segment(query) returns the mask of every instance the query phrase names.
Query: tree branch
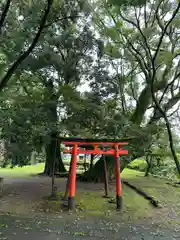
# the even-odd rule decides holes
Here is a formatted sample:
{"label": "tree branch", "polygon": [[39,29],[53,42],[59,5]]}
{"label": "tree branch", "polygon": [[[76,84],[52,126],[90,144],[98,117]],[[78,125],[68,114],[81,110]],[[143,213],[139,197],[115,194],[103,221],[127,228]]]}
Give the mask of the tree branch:
{"label": "tree branch", "polygon": [[180,77],[180,71],[178,74],[177,72],[171,82],[169,82],[165,88],[161,97],[159,101],[159,104],[162,102],[165,94],[169,88],[169,86],[170,88],[177,79],[178,78]]}
{"label": "tree branch", "polygon": [[53,0],[47,0],[47,4],[45,8],[45,11],[40,23],[38,31],[32,43],[28,49],[21,55],[19,57],[13,64],[9,69],[3,78],[0,83],[0,93],[3,90],[12,76],[13,74],[19,66],[29,55],[32,52],[36,45],[40,37],[43,30],[50,11],[53,3]]}
{"label": "tree branch", "polygon": [[[160,98],[159,103],[160,105],[163,100],[165,95],[169,88],[171,88],[171,92],[174,90],[172,90],[174,82],[180,77],[180,72],[178,72],[180,65],[180,60],[179,60],[177,65],[176,68],[175,73],[173,78],[166,86],[163,92],[161,97]],[[169,72],[171,67],[172,67],[172,63],[171,61],[171,65],[167,66],[166,67],[163,74],[162,79],[165,79],[167,76]],[[171,102],[175,101],[173,100],[178,98],[177,97],[172,95],[173,96],[171,100],[168,102],[172,101]],[[155,115],[158,114],[156,113],[158,109],[156,107],[155,111]],[[165,107],[162,109],[166,109]],[[173,103],[172,107],[174,105]]]}
{"label": "tree branch", "polygon": [[[146,53],[148,58],[148,54],[151,59],[151,54],[149,44],[148,46],[147,40],[143,33],[141,29],[139,20],[137,15],[135,11],[135,15],[137,23],[137,24],[134,22],[128,19],[122,15],[121,11],[120,10],[120,15],[122,19],[133,26],[139,31],[141,35],[144,40],[146,47],[145,49],[144,47],[144,49]],[[137,53],[142,56],[140,57],[144,60],[143,56],[139,53],[141,52]],[[146,67],[149,67],[146,65],[145,63]]]}
{"label": "tree branch", "polygon": [[1,31],[6,17],[10,7],[11,1],[12,0],[7,0],[6,4],[3,10],[0,20],[0,33],[1,35]]}
{"label": "tree branch", "polygon": [[145,2],[144,11],[144,23],[146,29],[148,25],[147,14],[147,2]]}
{"label": "tree branch", "polygon": [[169,115],[168,117],[171,117],[172,116],[179,110],[180,106],[179,104],[176,109],[170,114]]}
{"label": "tree branch", "polygon": [[[157,15],[158,11],[162,3],[164,0],[161,0],[159,1],[158,5],[155,11],[155,13],[153,17],[153,20],[151,24],[151,27],[153,27],[154,24],[156,19],[156,15]],[[151,8],[151,13],[152,13],[152,9],[153,9],[153,7]],[[156,3],[156,0],[155,0]],[[152,6],[153,6],[153,5]]]}
{"label": "tree branch", "polygon": [[166,26],[165,26],[159,41],[157,47],[157,48],[152,60],[153,66],[154,64],[156,59],[159,52],[160,47],[162,43],[164,37],[166,33],[169,26],[175,17],[178,12],[179,12],[180,6],[180,2],[179,2],[177,7],[173,13],[171,19],[167,22]]}
{"label": "tree branch", "polygon": [[137,49],[136,49],[128,38],[124,36],[124,37],[129,45],[130,45],[131,49],[129,49],[129,50],[134,57],[135,57],[137,62],[138,62],[140,66],[142,71],[144,74],[147,80],[149,77],[147,70],[146,72],[147,66],[143,58]]}
{"label": "tree branch", "polygon": [[174,163],[175,162],[179,178],[180,176],[180,164],[175,151],[174,146],[173,138],[171,128],[171,126],[166,114],[166,113],[162,108],[156,98],[154,88],[154,83],[156,75],[156,69],[155,62],[161,45],[164,37],[166,33],[168,27],[171,23],[175,17],[178,12],[179,12],[180,6],[180,2],[179,2],[177,7],[172,15],[172,16],[164,28],[164,30],[161,36],[157,46],[157,49],[153,57],[152,62],[152,66],[153,74],[151,84],[151,93],[154,104],[155,102],[156,107],[160,113],[163,117],[165,121],[168,134],[169,138],[169,143],[172,155],[174,159]]}
{"label": "tree branch", "polygon": [[142,31],[140,24],[140,21],[137,15],[136,10],[135,11],[136,22],[137,21],[136,27],[140,33],[144,41],[146,47],[144,49],[147,55],[147,61],[149,57],[150,61],[152,57],[151,53],[151,50],[146,38],[146,37]]}
{"label": "tree branch", "polygon": [[137,102],[136,103],[137,105],[138,99],[136,97],[135,90],[134,92],[134,87],[132,81],[130,82],[130,86],[132,94],[133,99]]}
{"label": "tree branch", "polygon": [[[162,105],[164,106],[160,107],[162,108],[164,112],[168,112],[168,110],[172,109],[173,106],[177,104],[180,99],[180,90],[179,93],[176,94],[173,98],[169,99],[170,100],[166,103]],[[162,113],[156,108],[158,107],[156,107],[153,117],[152,116],[153,120],[151,121],[156,120],[156,121],[163,117]]]}
{"label": "tree branch", "polygon": [[82,17],[83,16],[77,15],[69,15],[71,16],[67,16],[59,18],[59,17],[56,19],[48,23],[43,27],[46,28],[47,28],[51,26],[52,24],[63,21],[64,20],[69,19],[74,20],[74,19]]}
{"label": "tree branch", "polygon": [[[143,56],[140,52],[140,51],[137,50],[127,36],[124,35],[120,29],[117,29],[117,32],[121,34],[131,47],[131,52],[138,62],[141,67],[142,70],[146,78],[148,78],[148,74],[145,68],[149,68],[148,67],[145,61]],[[121,12],[119,12],[122,19],[137,28],[137,25],[133,22],[131,20],[127,19],[123,16]],[[116,26],[117,24],[117,22],[115,18],[108,9],[107,7],[106,10],[109,15],[113,21]],[[126,45],[125,47],[127,47]]]}

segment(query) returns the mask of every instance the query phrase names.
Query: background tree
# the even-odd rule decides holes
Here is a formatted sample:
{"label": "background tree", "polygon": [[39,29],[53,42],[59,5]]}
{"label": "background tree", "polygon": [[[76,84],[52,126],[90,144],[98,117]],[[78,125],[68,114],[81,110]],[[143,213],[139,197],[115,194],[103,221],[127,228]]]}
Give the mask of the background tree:
{"label": "background tree", "polygon": [[[127,112],[128,118],[128,123],[124,129],[124,136],[135,136],[135,131],[140,136],[144,148],[139,149],[139,139],[135,142],[132,155],[136,157],[143,155],[142,149],[146,149],[154,134],[157,130],[156,126],[159,120],[164,116],[156,104],[154,107],[154,96],[152,99],[152,85],[155,96],[163,111],[167,114],[179,101],[179,40],[178,36],[179,26],[178,22],[179,16],[178,10],[180,6],[178,2],[170,3],[166,1],[161,1],[157,2],[147,1],[145,5],[141,7],[137,6],[123,8],[116,5],[109,5],[102,1],[100,6],[94,14],[94,23],[98,32],[104,42],[104,54],[100,61],[106,61],[111,67],[111,75],[115,76],[113,83],[114,87],[117,91],[111,91],[107,90],[107,94],[108,98],[118,98],[123,106],[123,117]],[[99,92],[105,89],[105,85],[110,87],[112,83],[96,79],[96,92],[99,81]],[[178,159],[174,159],[176,163],[177,169],[179,173],[179,163]],[[143,131],[149,134],[143,139],[142,137]],[[128,161],[124,165],[122,160],[122,170]],[[107,22],[102,20],[107,18]],[[120,79],[120,84],[116,81]]]}
{"label": "background tree", "polygon": [[[66,1],[54,2],[38,42],[31,53],[18,67],[8,83],[1,96],[1,137],[6,144],[9,161],[19,164],[22,158],[22,164],[26,164],[32,151],[41,151],[45,148],[46,156],[45,173],[50,175],[52,171],[52,153],[57,152],[56,170],[60,172],[65,171],[62,161],[59,147],[55,143],[55,138],[59,135],[66,134],[70,136],[92,137],[130,138],[129,151],[131,158],[121,157],[121,171],[134,159],[143,156],[159,130],[159,123],[164,119],[171,132],[170,120],[172,126],[176,120],[172,120],[179,111],[175,108],[179,101],[179,40],[178,36],[179,30],[179,3],[175,1],[170,3],[164,0],[160,1],[134,1],[129,6],[127,1],[96,1],[92,3],[80,0]],[[20,53],[26,51],[31,44],[37,31],[37,23],[40,18],[41,7],[42,3],[35,1],[32,6],[14,0],[8,9],[1,33],[0,61],[1,65],[0,73],[1,77],[6,76],[8,69],[18,58]],[[94,179],[104,177],[99,172],[102,168],[102,157],[87,174],[88,178]],[[106,156],[110,172],[112,164],[112,157]],[[87,87],[82,91],[78,91],[84,82]],[[176,166],[179,170],[179,162],[175,155]],[[18,151],[23,144],[24,152]]]}
{"label": "background tree", "polygon": [[[52,153],[55,147],[54,140],[57,136],[59,132],[60,115],[63,111],[63,104],[65,95],[71,94],[80,83],[82,78],[86,79],[89,64],[91,64],[91,54],[94,45],[99,44],[93,39],[93,35],[88,26],[88,19],[84,20],[89,13],[88,6],[84,1],[66,1],[57,6],[53,5],[53,11],[50,15],[44,29],[45,31],[33,52],[23,63],[11,80],[19,79],[19,83],[23,88],[23,90],[31,103],[34,99],[36,88],[41,95],[41,110],[39,117],[45,120],[42,127],[42,131],[36,138],[41,138],[40,142],[46,144],[46,160],[45,173],[50,174],[51,158]],[[10,63],[21,48],[21,44],[27,43],[24,47],[28,46],[27,38],[29,42],[34,34],[35,30],[34,21],[36,22],[41,5],[37,0],[33,6],[33,22],[29,22],[29,12],[32,6],[25,5],[15,2],[12,9],[12,15],[8,15],[5,29],[3,35],[4,45],[2,52],[3,67],[2,71],[6,71],[6,66]],[[59,163],[57,167],[58,171],[65,171],[61,158],[59,149]],[[36,122],[29,123],[37,128]],[[16,21],[11,21],[14,13]],[[14,39],[19,39],[19,42],[14,43]],[[28,105],[30,112],[32,105]],[[11,41],[7,40],[7,36],[10,37]],[[22,126],[26,129],[26,125]],[[10,31],[10,36],[8,35]]]}

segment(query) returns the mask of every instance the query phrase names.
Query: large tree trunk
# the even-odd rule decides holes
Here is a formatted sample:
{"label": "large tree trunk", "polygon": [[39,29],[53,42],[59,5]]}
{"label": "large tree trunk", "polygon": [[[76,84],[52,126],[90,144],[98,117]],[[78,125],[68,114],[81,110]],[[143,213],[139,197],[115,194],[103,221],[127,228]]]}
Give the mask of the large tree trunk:
{"label": "large tree trunk", "polygon": [[93,167],[94,155],[95,154],[91,154],[90,161],[90,169],[94,168]]}
{"label": "large tree trunk", "polygon": [[63,163],[59,144],[56,144],[56,142],[55,138],[57,135],[52,134],[51,137],[50,143],[46,144],[46,159],[44,171],[45,174],[51,176],[52,172],[52,164],[54,153],[56,153],[56,158],[55,173],[57,172],[59,173],[66,172],[66,170]]}
{"label": "large tree trunk", "polygon": [[149,175],[150,172],[151,174],[152,168],[152,156],[151,155],[147,155],[146,158],[147,166],[145,174],[145,177],[148,177]]}
{"label": "large tree trunk", "polygon": [[47,142],[45,148],[46,156],[46,160],[45,164],[44,173],[50,176],[51,174],[52,176],[52,158],[56,152],[56,157],[55,174],[56,172],[63,173],[61,172],[66,172],[66,170],[63,163],[60,150],[60,143],[58,143],[57,145],[56,140],[58,136],[58,132],[57,125],[58,121],[57,108],[57,98],[54,92],[53,80],[52,82],[51,78],[46,84],[46,91],[47,89],[49,99],[48,100],[46,106],[47,112],[47,116],[50,123],[50,128],[49,139],[50,139],[48,143]]}

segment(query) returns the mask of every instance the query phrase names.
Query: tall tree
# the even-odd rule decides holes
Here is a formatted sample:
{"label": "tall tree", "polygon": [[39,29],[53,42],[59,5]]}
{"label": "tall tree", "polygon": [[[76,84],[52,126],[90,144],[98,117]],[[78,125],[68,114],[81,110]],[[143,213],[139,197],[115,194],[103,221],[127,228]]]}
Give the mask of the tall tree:
{"label": "tall tree", "polygon": [[[42,101],[41,105],[44,109],[43,114],[46,115],[46,126],[49,125],[45,132],[48,137],[44,138],[46,147],[46,163],[45,172],[50,174],[51,170],[51,157],[53,152],[55,152],[55,139],[59,133],[59,123],[61,115],[63,111],[63,103],[66,95],[71,94],[80,83],[82,79],[86,79],[87,73],[91,67],[89,67],[92,61],[91,52],[93,51],[94,45],[97,45],[92,33],[88,27],[89,15],[88,3],[85,1],[75,1],[62,1],[60,5],[53,5],[53,10],[50,14],[45,26],[41,38],[33,52],[19,67],[12,80],[18,80],[23,89],[26,93],[26,97],[32,101],[35,89],[38,87],[42,95],[41,101]],[[25,39],[26,43],[24,47],[26,47],[33,36],[36,26],[25,17],[30,11],[30,6],[24,6],[14,3],[12,12],[16,17],[16,21],[12,22],[12,18],[11,14],[7,20],[7,28],[5,28],[3,54],[5,60],[3,71],[6,71],[7,63],[13,60]],[[35,22],[41,8],[41,3],[36,1],[33,6],[33,10],[32,14]],[[57,158],[59,159],[57,167],[59,171],[65,171],[61,158],[59,149]],[[11,37],[11,42],[7,41],[7,37],[10,33]],[[14,39],[20,40],[14,43]],[[44,137],[44,132],[40,134]],[[26,30],[21,32],[21,29],[25,29]]]}
{"label": "tall tree", "polygon": [[[140,149],[145,149],[152,137],[153,133],[156,133],[157,129],[156,125],[160,119],[164,119],[169,132],[171,148],[178,172],[179,174],[179,162],[173,150],[172,135],[169,122],[167,116],[169,112],[179,101],[179,81],[180,77],[179,66],[180,61],[179,54],[179,14],[180,3],[176,1],[169,2],[165,0],[159,1],[147,1],[143,6],[122,7],[117,4],[109,4],[105,1],[101,1],[98,9],[94,14],[94,22],[96,29],[99,33],[100,37],[104,40],[104,55],[101,61],[105,61],[112,65],[110,71],[114,78],[113,83],[115,91],[114,92],[107,90],[107,96],[110,98],[116,98],[121,104],[122,115],[127,116],[128,122],[124,131],[124,136],[131,136],[138,137],[138,141],[134,142],[133,153],[130,151],[134,158],[144,153]],[[106,89],[112,85],[112,82],[103,81],[99,78],[99,91]],[[129,161],[122,161],[122,169],[126,166]],[[144,139],[142,137],[143,132],[149,133]],[[141,138],[142,142],[142,146],[139,145],[139,139],[138,134]],[[97,80],[96,78],[96,92],[97,90]],[[95,170],[97,163],[94,167]]]}

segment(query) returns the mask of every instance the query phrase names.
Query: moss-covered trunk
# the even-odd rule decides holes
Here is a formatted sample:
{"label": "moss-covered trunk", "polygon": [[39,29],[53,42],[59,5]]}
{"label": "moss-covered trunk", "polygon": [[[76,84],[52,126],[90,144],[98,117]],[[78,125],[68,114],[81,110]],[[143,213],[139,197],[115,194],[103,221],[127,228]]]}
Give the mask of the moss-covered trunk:
{"label": "moss-covered trunk", "polygon": [[[104,180],[104,161],[103,157],[101,157],[92,168],[85,172],[80,178],[80,180],[84,181],[93,182],[103,182]],[[106,163],[108,175],[108,177],[110,181],[114,179],[115,175],[114,174],[114,157],[110,155],[106,155],[108,156],[105,156]],[[121,172],[123,171],[126,166],[127,166],[128,162],[123,159],[120,160],[121,166]]]}
{"label": "moss-covered trunk", "polygon": [[46,174],[50,176],[52,173],[52,168],[53,158],[54,154],[56,154],[55,159],[56,157],[55,169],[55,173],[58,172],[66,172],[66,170],[63,163],[60,150],[60,143],[57,144],[56,140],[58,136],[58,130],[57,125],[58,121],[57,108],[57,98],[55,94],[54,93],[54,88],[52,80],[49,80],[46,85],[47,94],[48,96],[48,100],[46,106],[47,116],[50,123],[49,141],[47,142],[45,147],[46,157],[44,172]]}
{"label": "moss-covered trunk", "polygon": [[147,166],[145,174],[145,177],[148,177],[150,175],[148,174],[152,172],[153,163],[152,165],[152,162],[153,156],[149,155],[147,155],[146,158]]}

